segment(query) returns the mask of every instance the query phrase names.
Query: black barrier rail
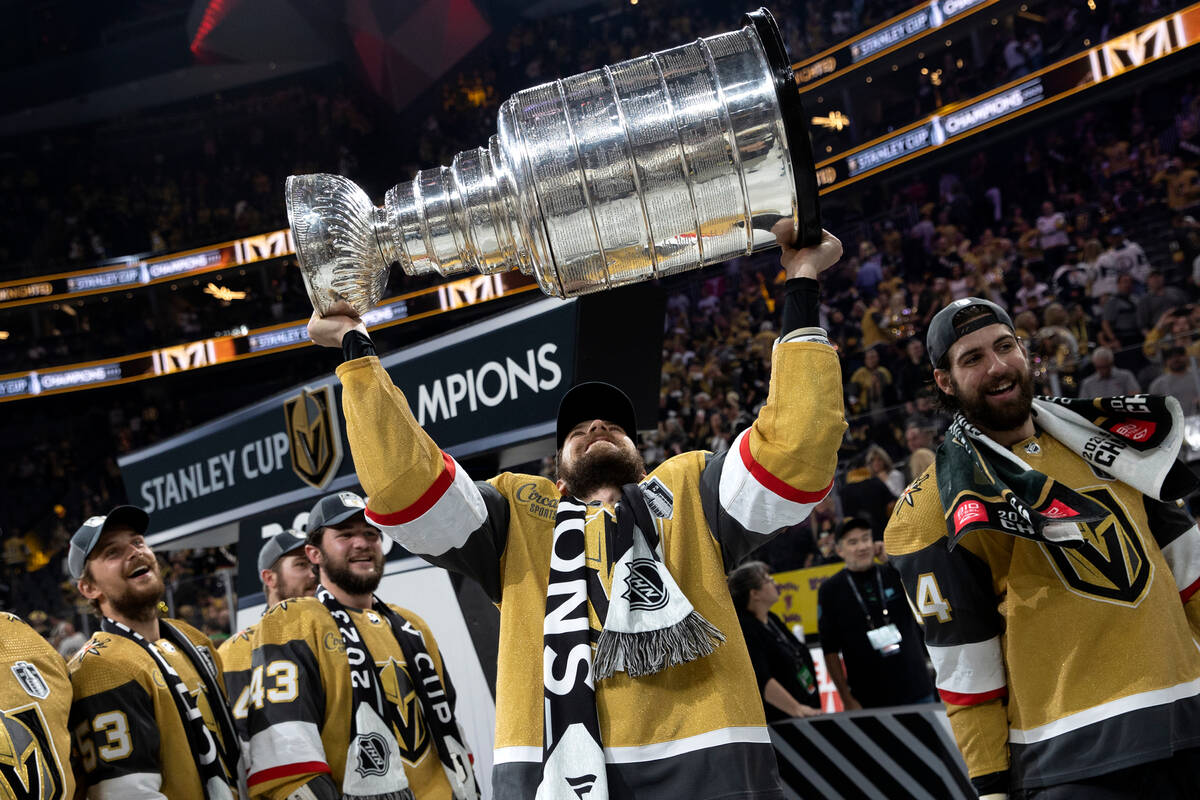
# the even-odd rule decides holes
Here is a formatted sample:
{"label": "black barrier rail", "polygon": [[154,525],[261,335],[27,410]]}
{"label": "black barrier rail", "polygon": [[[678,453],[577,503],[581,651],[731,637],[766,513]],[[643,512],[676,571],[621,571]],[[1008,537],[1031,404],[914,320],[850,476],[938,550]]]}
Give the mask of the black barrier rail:
{"label": "black barrier rail", "polygon": [[977,795],[968,778],[965,765],[950,732],[948,721],[941,704],[925,704],[846,712],[778,722],[769,728],[787,798],[832,800],[973,800]]}

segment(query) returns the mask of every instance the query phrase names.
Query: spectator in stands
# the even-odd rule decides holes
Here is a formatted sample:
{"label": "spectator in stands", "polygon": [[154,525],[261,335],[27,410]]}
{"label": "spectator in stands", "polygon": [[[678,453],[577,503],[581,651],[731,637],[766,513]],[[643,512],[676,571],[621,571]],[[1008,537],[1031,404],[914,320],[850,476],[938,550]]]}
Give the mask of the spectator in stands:
{"label": "spectator in stands", "polygon": [[1035,311],[1051,300],[1052,296],[1047,284],[1038,280],[1032,270],[1026,269],[1021,271],[1021,286],[1016,293],[1017,304],[1013,310],[1017,311]]}
{"label": "spectator in stands", "polygon": [[1164,353],[1164,373],[1152,381],[1149,387],[1149,393],[1172,396],[1179,401],[1186,416],[1200,412],[1200,377],[1193,361],[1189,356],[1185,348],[1178,346],[1172,346]]}
{"label": "spectator in stands", "polygon": [[820,698],[815,665],[807,646],[793,635],[781,619],[770,610],[780,597],[780,588],[772,577],[768,565],[760,561],[750,561],[733,570],[728,577],[729,588],[757,680],[768,722],[792,718],[803,718],[820,714]]}
{"label": "spectator in stands", "polygon": [[837,533],[837,550],[846,562],[846,568],[823,583],[818,590],[818,613],[820,636],[827,670],[847,710],[936,701],[925,659],[923,641],[905,597],[898,573],[888,563],[875,564],[876,557],[884,558],[882,543],[873,538],[869,522],[861,518],[850,518],[843,522]]}
{"label": "spectator in stands", "polygon": [[872,414],[873,419],[884,412],[886,408],[894,403],[893,379],[889,370],[881,364],[880,349],[875,346],[864,351],[864,364],[855,371],[851,377],[847,394],[851,411],[857,414]]}
{"label": "spectator in stands", "polygon": [[924,473],[935,460],[935,452],[931,449],[925,448],[921,448],[911,454],[908,460],[907,469],[907,476],[910,483]]}
{"label": "spectator in stands", "polygon": [[1130,275],[1136,284],[1144,284],[1149,271],[1149,263],[1145,252],[1141,246],[1127,238],[1125,230],[1122,226],[1113,226],[1107,236],[1107,248],[1097,258],[1095,268],[1096,273],[1092,291],[1093,297],[1100,298],[1119,290],[1118,279],[1120,275]]}
{"label": "spectator in stands", "polygon": [[1139,384],[1133,373],[1128,370],[1114,366],[1114,355],[1108,347],[1098,347],[1092,357],[1092,364],[1095,369],[1094,373],[1083,379],[1080,386],[1080,397],[1105,397],[1138,394],[1141,390]]}
{"label": "spectator in stands", "polygon": [[905,346],[905,355],[896,370],[896,387],[899,397],[904,399],[916,397],[920,389],[932,385],[932,368],[926,355],[924,344],[918,336],[913,336]]}
{"label": "spectator in stands", "polygon": [[885,484],[894,497],[899,495],[903,490],[906,484],[903,473],[894,468],[893,461],[885,449],[876,444],[869,447],[866,453],[866,465],[873,475]]}
{"label": "spectator in stands", "polygon": [[1099,335],[1101,344],[1113,350],[1118,364],[1130,369],[1136,369],[1145,364],[1138,346],[1142,343],[1143,335],[1138,324],[1137,306],[1133,296],[1134,279],[1131,273],[1123,272],[1118,275],[1116,292],[1110,295],[1104,304]]}
{"label": "spectator in stands", "polygon": [[1067,222],[1064,214],[1056,210],[1054,204],[1048,200],[1042,203],[1042,212],[1036,221],[1036,226],[1039,236],[1039,244],[1045,256],[1047,262],[1052,268],[1063,264],[1070,241],[1067,231]]}
{"label": "spectator in stands", "polygon": [[1187,301],[1187,297],[1182,290],[1174,286],[1166,285],[1165,276],[1162,270],[1155,268],[1148,273],[1146,294],[1136,299],[1136,311],[1137,323],[1143,336],[1148,335],[1150,331],[1161,319],[1166,312],[1185,305]]}

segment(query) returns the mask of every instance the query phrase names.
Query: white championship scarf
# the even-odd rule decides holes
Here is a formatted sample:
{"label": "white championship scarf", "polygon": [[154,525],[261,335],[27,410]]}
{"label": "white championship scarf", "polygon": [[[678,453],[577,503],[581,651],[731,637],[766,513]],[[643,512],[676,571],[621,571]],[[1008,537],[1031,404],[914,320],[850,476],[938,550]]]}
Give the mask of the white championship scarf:
{"label": "white championship scarf", "polygon": [[593,665],[590,628],[585,522],[588,507],[572,497],[562,497],[556,513],[544,625],[543,675],[545,703],[543,773],[535,800],[607,800],[608,794],[605,760],[595,706],[595,683],[621,670],[635,678],[709,655],[726,637],[694,610],[662,561],[661,543],[641,489],[634,483],[623,486],[610,553],[615,555],[610,598],[595,597],[593,608],[607,607]]}

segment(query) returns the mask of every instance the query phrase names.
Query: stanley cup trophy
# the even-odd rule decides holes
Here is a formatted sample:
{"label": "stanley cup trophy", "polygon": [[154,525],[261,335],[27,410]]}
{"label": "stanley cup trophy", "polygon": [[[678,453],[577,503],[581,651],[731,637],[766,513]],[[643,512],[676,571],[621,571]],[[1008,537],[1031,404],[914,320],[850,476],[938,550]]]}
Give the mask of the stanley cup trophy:
{"label": "stanley cup trophy", "polygon": [[486,147],[458,153],[450,166],[427,170],[387,191],[383,207],[375,207],[362,189],[342,176],[323,174],[289,176],[286,185],[287,211],[310,300],[323,315],[337,299],[345,299],[362,315],[380,300],[393,262],[409,274],[518,271],[533,275],[545,295],[569,297],[699,268],[775,245],[774,228],[781,219],[792,219],[799,245],[815,245],[821,238],[817,188],[807,126],[783,40],[769,11],[761,9],[744,17],[744,28],[517,92],[500,107],[497,129]]}

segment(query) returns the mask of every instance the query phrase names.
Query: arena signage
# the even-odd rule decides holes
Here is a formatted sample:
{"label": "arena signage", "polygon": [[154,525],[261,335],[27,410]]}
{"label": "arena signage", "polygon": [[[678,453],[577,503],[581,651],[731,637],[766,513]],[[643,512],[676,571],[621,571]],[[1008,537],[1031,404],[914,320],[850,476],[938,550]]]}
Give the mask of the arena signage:
{"label": "arena signage", "polygon": [[[333,376],[288,391],[118,460],[129,498],[153,515],[153,544],[237,520],[242,516],[357,484],[341,416],[341,384]],[[442,448],[459,459],[551,435],[559,398],[575,376],[578,302],[546,299],[400,352],[383,356],[383,365],[406,396],[425,429]]]}
{"label": "arena signage", "polygon": [[[146,352],[46,370],[0,375],[0,402],[63,392],[97,388],[178,373],[308,345],[307,320],[298,321],[252,330],[240,329],[233,334],[170,346]],[[388,300],[363,315],[364,323],[372,330],[534,289],[534,280],[516,271],[486,277],[487,290],[467,293],[457,289],[453,291],[454,302],[448,303],[442,286],[431,287]]]}
{"label": "arena signage", "polygon": [[928,153],[945,144],[950,144],[1071,96],[1139,68],[1179,53],[1200,41],[1200,2],[1176,13],[1145,25],[975,98],[945,106],[938,113],[817,164],[817,178],[822,194],[834,191],[883,170]]}
{"label": "arena signage", "polygon": [[0,308],[90,295],[169,281],[187,275],[196,275],[294,254],[294,243],[290,229],[283,229],[188,251],[147,258],[132,256],[105,262],[87,269],[0,284]]}
{"label": "arena signage", "polygon": [[948,24],[957,22],[982,9],[995,6],[993,12],[1002,13],[1006,6],[1016,6],[1019,0],[933,0],[918,5],[842,43],[794,65],[795,78],[802,91],[806,91],[842,75],[885,54],[935,32],[939,32]]}

